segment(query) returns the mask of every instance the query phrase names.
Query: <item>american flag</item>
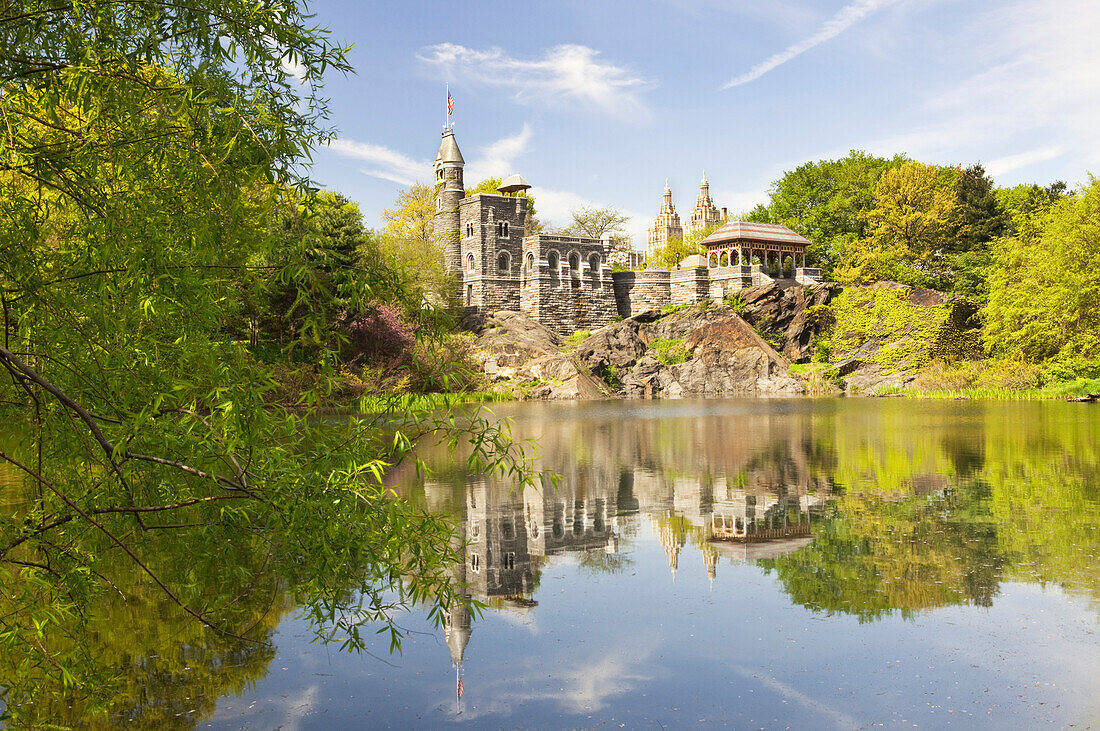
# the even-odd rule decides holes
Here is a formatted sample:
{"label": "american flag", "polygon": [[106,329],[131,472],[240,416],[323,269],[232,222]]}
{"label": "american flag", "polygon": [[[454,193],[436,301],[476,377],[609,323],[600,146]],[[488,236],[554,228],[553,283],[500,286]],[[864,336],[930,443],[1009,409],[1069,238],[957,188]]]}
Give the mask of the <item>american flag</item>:
{"label": "american flag", "polygon": [[454,108],[454,101],[449,91],[447,93],[447,111],[448,115],[453,114]]}

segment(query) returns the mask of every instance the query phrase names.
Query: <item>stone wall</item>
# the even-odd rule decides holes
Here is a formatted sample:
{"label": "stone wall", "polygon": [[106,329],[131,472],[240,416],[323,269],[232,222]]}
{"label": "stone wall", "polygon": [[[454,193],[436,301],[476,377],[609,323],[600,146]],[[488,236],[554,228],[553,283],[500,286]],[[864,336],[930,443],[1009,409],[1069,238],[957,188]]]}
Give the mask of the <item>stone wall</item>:
{"label": "stone wall", "polygon": [[740,290],[753,286],[753,278],[752,267],[745,265],[735,265],[709,269],[709,296],[713,301],[718,302]]}
{"label": "stone wall", "polygon": [[617,314],[625,318],[650,310],[659,310],[670,303],[670,273],[667,269],[656,268],[642,271],[624,271],[612,273],[614,292],[617,309]]}
{"label": "stone wall", "polygon": [[822,274],[820,268],[813,268],[801,267],[796,269],[795,278],[799,284],[808,285],[823,282]]}
{"label": "stone wall", "polygon": [[709,297],[709,286],[708,269],[704,267],[691,267],[674,270],[670,272],[670,301],[671,305],[693,304]]}

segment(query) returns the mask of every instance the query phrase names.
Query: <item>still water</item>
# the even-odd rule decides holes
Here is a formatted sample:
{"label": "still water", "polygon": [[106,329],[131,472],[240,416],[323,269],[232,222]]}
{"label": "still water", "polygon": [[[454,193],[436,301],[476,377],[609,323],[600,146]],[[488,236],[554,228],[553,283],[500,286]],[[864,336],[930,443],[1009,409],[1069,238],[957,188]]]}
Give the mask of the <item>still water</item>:
{"label": "still water", "polygon": [[410,632],[401,655],[391,656],[381,637],[373,655],[349,655],[312,643],[309,629],[291,613],[273,632],[267,673],[222,698],[197,725],[217,728],[506,727],[684,728],[723,725],[747,728],[978,727],[1099,726],[1100,702],[1100,408],[1082,404],[829,399],[499,404],[493,411],[513,420],[515,436],[538,440],[538,467],[561,474],[560,483],[523,488],[459,471],[444,452],[424,454],[435,471],[420,480],[412,469],[394,474],[395,488],[427,509],[453,516],[469,543],[453,578],[488,607],[479,618],[456,611],[439,631],[418,611],[398,620]]}

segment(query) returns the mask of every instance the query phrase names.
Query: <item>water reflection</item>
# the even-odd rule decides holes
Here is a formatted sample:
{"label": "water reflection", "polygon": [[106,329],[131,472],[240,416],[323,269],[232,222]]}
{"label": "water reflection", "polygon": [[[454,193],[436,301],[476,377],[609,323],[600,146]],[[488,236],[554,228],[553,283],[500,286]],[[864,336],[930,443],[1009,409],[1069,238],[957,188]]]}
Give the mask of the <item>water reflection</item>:
{"label": "water reflection", "polygon": [[[516,437],[538,439],[540,469],[560,474],[561,482],[516,490],[508,483],[448,470],[454,457],[443,452],[426,455],[438,472],[422,488],[428,508],[452,513],[466,539],[466,561],[454,578],[471,596],[508,611],[536,612],[540,572],[551,556],[572,554],[583,567],[614,573],[629,565],[641,519],[664,548],[673,580],[689,547],[714,585],[723,558],[732,563],[752,562],[776,577],[793,602],[818,612],[850,614],[864,621],[955,605],[990,607],[1005,579],[1051,581],[1094,598],[1100,596],[1097,473],[1098,422],[1060,405],[828,402],[688,402],[675,405],[592,404],[573,407],[529,405],[504,412],[516,418]],[[463,616],[448,627],[448,640],[459,663],[470,637],[470,618]],[[419,488],[398,476],[414,500]]]}

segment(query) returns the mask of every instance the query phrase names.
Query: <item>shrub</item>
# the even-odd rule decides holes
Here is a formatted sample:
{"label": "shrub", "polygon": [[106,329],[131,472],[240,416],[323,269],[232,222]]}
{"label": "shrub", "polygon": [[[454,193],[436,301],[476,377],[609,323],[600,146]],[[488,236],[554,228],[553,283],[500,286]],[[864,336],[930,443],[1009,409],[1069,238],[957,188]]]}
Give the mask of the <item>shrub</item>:
{"label": "shrub", "polygon": [[690,354],[684,344],[684,340],[680,339],[674,339],[656,338],[647,345],[654,353],[656,359],[663,364],[668,365],[672,365],[685,362],[690,358]]}
{"label": "shrub", "polygon": [[415,340],[413,329],[403,319],[398,309],[391,305],[383,304],[376,306],[357,316],[346,319],[346,328],[348,339],[346,359],[347,363],[354,363],[365,358],[373,365],[383,364],[394,365],[406,362]]}
{"label": "shrub", "polygon": [[565,338],[565,343],[570,346],[574,346],[577,345],[590,336],[590,331],[586,329],[580,329]]}

